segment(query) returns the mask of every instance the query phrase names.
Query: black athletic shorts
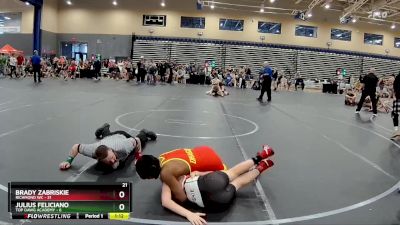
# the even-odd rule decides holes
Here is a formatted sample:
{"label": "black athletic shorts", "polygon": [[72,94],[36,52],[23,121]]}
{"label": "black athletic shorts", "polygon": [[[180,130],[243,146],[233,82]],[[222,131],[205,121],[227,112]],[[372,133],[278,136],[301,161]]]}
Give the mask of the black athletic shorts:
{"label": "black athletic shorts", "polygon": [[236,196],[236,188],[230,183],[229,178],[227,174],[221,171],[216,171],[200,177],[198,181],[199,190],[200,190],[202,198],[206,211],[211,212],[219,212],[227,210],[232,204]]}

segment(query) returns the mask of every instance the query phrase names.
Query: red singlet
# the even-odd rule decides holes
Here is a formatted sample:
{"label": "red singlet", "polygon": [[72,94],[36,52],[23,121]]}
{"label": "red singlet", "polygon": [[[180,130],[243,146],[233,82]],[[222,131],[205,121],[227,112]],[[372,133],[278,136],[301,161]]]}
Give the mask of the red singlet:
{"label": "red singlet", "polygon": [[185,162],[188,166],[191,172],[196,171],[204,172],[211,171],[225,170],[226,167],[221,159],[217,154],[211,147],[205,146],[200,146],[192,149],[178,149],[168,152],[161,154],[159,158],[161,166],[162,167],[170,161],[177,160]]}

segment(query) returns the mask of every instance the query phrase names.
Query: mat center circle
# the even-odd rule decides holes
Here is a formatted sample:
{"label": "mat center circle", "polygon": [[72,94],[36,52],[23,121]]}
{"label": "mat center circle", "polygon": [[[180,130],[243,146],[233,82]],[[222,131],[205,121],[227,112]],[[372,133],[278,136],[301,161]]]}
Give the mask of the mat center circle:
{"label": "mat center circle", "polygon": [[254,133],[258,131],[259,127],[255,122],[245,118],[228,114],[204,111],[182,110],[168,110],[149,110],[129,112],[116,117],[115,121],[118,125],[131,131],[138,131],[142,128],[153,130],[160,136],[180,138],[205,139],[213,139],[232,138],[246,136]]}

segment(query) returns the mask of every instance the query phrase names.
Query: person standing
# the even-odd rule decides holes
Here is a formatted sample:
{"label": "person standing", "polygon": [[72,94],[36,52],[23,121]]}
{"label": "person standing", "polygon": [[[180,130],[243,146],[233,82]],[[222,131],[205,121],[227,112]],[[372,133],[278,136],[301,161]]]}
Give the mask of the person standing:
{"label": "person standing", "polygon": [[167,62],[161,62],[160,65],[159,72],[161,84],[165,84],[166,81],[165,78],[166,80],[165,76],[166,78],[167,66],[168,66]]}
{"label": "person standing", "polygon": [[17,59],[15,58],[14,54],[12,54],[9,59],[10,71],[10,78],[12,78],[13,72],[17,78],[18,76],[16,70],[17,63]]}
{"label": "person standing", "polygon": [[393,102],[393,107],[392,116],[394,128],[394,133],[392,137],[392,139],[394,139],[400,136],[400,133],[398,132],[399,120],[399,116],[400,98],[400,72],[395,78],[394,82],[393,83],[393,89],[395,98]]}
{"label": "person standing", "polygon": [[261,102],[263,101],[263,96],[266,91],[267,93],[267,97],[268,97],[267,101],[270,102],[271,100],[271,83],[272,79],[273,71],[269,65],[269,64],[266,60],[263,64],[263,67],[261,71],[260,72],[261,87],[261,93],[257,100]]}
{"label": "person standing", "polygon": [[94,80],[100,80],[101,76],[101,63],[99,59],[97,59],[94,63],[93,65],[94,69]]}
{"label": "person standing", "polygon": [[[41,59],[39,55],[37,50],[34,50],[34,54],[31,59],[32,66],[33,66],[34,80],[35,84],[37,82],[39,82],[40,84],[41,80],[40,72],[41,68]],[[37,75],[38,79],[36,77]]]}
{"label": "person standing", "polygon": [[0,55],[0,75],[5,76],[5,68],[7,63],[7,59],[5,55],[2,52]]}
{"label": "person standing", "polygon": [[145,81],[145,77],[147,72],[145,68],[145,60],[143,56],[141,56],[140,60],[137,64],[138,75],[137,76],[137,81],[138,85],[140,83],[144,83]]}
{"label": "person standing", "polygon": [[18,76],[22,76],[22,77],[26,76],[24,74],[24,63],[25,59],[23,55],[21,54],[19,54],[16,59],[17,59],[17,72]]}
{"label": "person standing", "polygon": [[376,89],[379,80],[375,74],[375,70],[371,69],[369,73],[363,78],[362,79],[361,83],[363,83],[363,87],[362,94],[361,98],[359,102],[355,114],[359,114],[360,111],[367,96],[370,96],[371,102],[372,102],[373,114],[372,118],[375,118],[377,115],[377,108]]}

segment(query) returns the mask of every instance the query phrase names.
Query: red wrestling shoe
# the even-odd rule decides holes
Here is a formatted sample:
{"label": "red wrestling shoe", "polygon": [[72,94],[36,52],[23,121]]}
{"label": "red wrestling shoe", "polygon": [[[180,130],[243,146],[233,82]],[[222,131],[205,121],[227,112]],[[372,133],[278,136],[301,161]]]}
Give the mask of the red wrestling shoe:
{"label": "red wrestling shoe", "polygon": [[274,151],[273,150],[270,146],[266,145],[263,145],[263,150],[257,153],[257,157],[258,156],[262,159],[266,159],[274,155]]}
{"label": "red wrestling shoe", "polygon": [[260,174],[266,170],[274,165],[273,161],[272,161],[268,159],[269,160],[262,161],[258,164],[256,168],[260,173]]}

